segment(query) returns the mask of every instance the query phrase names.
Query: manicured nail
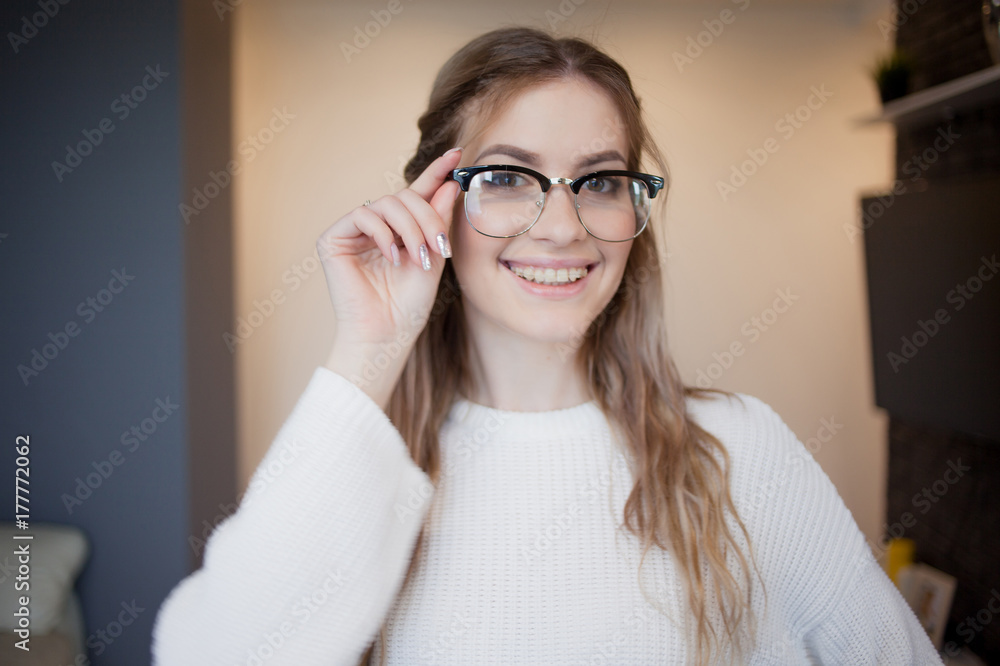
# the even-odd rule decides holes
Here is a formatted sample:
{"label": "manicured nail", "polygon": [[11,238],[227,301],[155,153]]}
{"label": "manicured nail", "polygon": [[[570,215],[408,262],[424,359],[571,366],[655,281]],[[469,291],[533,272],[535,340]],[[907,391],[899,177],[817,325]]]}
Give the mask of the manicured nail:
{"label": "manicured nail", "polygon": [[400,258],[399,251],[395,243],[390,244],[390,252],[394,266],[400,266],[401,262]]}
{"label": "manicured nail", "polygon": [[422,267],[425,271],[429,271],[431,269],[431,265],[426,244],[421,244],[419,248],[419,255]]}
{"label": "manicured nail", "polygon": [[452,256],[451,246],[444,232],[440,232],[436,237],[438,247],[443,257],[448,258]]}
{"label": "manicured nail", "polygon": [[462,147],[458,146],[457,146],[450,149],[444,153],[443,154],[442,156],[446,156],[457,151],[463,150],[462,149]]}

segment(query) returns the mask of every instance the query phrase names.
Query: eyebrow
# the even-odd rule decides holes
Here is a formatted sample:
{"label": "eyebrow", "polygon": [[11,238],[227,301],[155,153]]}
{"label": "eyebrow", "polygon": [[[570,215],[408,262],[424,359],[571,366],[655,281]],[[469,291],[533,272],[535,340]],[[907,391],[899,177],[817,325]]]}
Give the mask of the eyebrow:
{"label": "eyebrow", "polygon": [[[533,166],[538,166],[541,157],[536,153],[508,144],[495,144],[484,149],[475,159],[475,163],[479,163],[484,156],[491,155],[507,155]],[[598,163],[617,160],[627,164],[623,156],[616,150],[609,150],[585,156],[578,161],[576,168],[585,168]]]}

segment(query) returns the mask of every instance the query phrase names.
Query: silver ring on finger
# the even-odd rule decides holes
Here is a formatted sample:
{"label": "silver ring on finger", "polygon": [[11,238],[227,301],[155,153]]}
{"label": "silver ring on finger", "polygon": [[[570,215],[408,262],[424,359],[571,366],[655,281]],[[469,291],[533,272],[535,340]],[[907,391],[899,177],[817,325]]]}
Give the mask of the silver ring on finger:
{"label": "silver ring on finger", "polygon": [[364,205],[365,207],[369,207],[371,203],[371,201],[369,200],[365,200]]}

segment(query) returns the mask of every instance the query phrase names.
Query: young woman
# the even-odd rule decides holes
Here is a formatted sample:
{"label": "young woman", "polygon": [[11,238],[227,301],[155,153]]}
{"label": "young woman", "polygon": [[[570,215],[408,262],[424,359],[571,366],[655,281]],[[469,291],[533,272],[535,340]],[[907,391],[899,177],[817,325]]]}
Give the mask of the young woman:
{"label": "young woman", "polygon": [[754,397],[685,387],[666,349],[661,270],[650,209],[665,198],[666,167],[641,117],[639,101],[622,66],[586,42],[513,27],[485,34],[462,48],[442,67],[420,124],[422,144],[406,169],[407,188],[359,206],[333,224],[318,242],[338,323],[331,354],[316,373],[251,481],[251,493],[207,543],[204,566],[172,591],[157,618],[153,654],[157,664],[654,664],[941,664],[912,612],[875,562],[859,530],[830,481],[778,415]]}

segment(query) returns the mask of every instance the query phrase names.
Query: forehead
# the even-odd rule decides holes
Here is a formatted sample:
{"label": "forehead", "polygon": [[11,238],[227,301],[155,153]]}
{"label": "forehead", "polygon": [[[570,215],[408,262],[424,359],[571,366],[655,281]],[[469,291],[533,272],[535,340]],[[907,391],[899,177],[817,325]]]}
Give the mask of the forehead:
{"label": "forehead", "polygon": [[495,144],[513,145],[539,155],[539,163],[529,165],[541,169],[558,170],[573,169],[590,155],[616,150],[626,159],[628,144],[626,129],[620,113],[608,94],[594,84],[577,78],[568,78],[533,86],[517,94],[503,110],[477,132],[468,143],[466,154],[471,162],[481,162],[478,158],[483,150]]}

